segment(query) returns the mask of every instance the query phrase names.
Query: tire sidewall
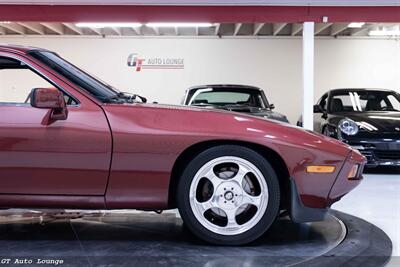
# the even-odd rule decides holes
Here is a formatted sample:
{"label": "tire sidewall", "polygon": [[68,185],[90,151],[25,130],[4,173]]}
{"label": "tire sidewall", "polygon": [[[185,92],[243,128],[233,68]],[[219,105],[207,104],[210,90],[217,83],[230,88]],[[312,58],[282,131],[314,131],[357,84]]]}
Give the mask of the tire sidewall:
{"label": "tire sidewall", "polygon": [[[223,145],[205,150],[194,158],[187,166],[183,172],[178,184],[177,197],[178,208],[183,220],[192,233],[201,239],[214,244],[231,245],[236,245],[245,244],[255,240],[267,231],[276,218],[279,211],[280,201],[280,189],[278,179],[274,170],[267,160],[257,152],[245,147],[234,145]],[[223,235],[212,232],[202,225],[196,218],[191,208],[189,197],[190,187],[195,175],[202,166],[211,160],[224,156],[232,156],[242,158],[254,164],[262,173],[267,184],[268,190],[268,203],[264,214],[256,225],[245,232],[235,235]]]}

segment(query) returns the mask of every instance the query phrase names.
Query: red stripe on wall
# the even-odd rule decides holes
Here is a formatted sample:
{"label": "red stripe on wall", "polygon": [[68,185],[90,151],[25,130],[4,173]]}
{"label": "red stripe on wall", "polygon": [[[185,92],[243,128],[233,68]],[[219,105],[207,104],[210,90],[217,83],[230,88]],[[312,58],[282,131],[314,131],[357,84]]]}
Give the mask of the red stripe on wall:
{"label": "red stripe on wall", "polygon": [[0,21],[27,21],[50,22],[162,22],[219,22],[223,23],[236,22],[248,23],[255,22],[297,22],[310,21],[321,22],[323,16],[328,16],[330,22],[400,22],[400,6],[392,7],[333,7],[277,6],[118,6],[68,5],[0,5]]}

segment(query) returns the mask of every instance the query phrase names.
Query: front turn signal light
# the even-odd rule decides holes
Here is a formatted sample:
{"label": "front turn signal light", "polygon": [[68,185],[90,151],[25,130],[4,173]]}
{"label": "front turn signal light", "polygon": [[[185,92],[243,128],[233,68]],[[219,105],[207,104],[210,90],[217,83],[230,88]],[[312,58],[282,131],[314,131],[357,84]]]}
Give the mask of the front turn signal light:
{"label": "front turn signal light", "polygon": [[335,170],[335,166],[327,166],[323,165],[319,166],[314,166],[315,165],[311,166],[307,166],[306,170],[308,174],[309,173],[333,173]]}
{"label": "front turn signal light", "polygon": [[350,180],[355,179],[356,179],[358,175],[359,165],[357,164],[355,165],[353,165],[349,173],[347,178]]}

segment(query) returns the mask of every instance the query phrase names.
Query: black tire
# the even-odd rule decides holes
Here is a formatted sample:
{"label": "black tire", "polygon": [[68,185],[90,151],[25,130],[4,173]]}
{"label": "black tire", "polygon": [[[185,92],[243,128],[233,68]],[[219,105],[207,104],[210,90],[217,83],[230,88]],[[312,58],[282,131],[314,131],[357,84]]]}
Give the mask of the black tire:
{"label": "black tire", "polygon": [[[280,205],[280,188],[278,178],[274,170],[270,164],[265,158],[255,151],[245,147],[236,145],[222,145],[207,149],[199,154],[187,165],[180,178],[177,190],[177,205],[181,216],[188,229],[197,237],[209,243],[220,245],[241,245],[249,243],[257,239],[267,231],[278,216]],[[255,165],[262,173],[268,185],[268,204],[264,214],[258,223],[245,232],[235,235],[224,235],[215,233],[209,230],[200,223],[196,218],[190,206],[189,193],[191,183],[198,170],[209,161],[222,156],[233,156],[245,159]]]}

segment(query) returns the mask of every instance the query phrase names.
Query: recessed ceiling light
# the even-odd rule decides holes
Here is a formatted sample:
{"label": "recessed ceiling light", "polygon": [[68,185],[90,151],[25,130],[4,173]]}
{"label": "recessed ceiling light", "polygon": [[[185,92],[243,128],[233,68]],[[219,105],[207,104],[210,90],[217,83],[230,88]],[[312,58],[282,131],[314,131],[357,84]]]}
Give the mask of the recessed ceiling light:
{"label": "recessed ceiling light", "polygon": [[366,24],[363,22],[353,22],[349,24],[348,27],[351,28],[360,28]]}
{"label": "recessed ceiling light", "polygon": [[211,27],[214,25],[211,23],[183,23],[177,22],[179,23],[147,23],[146,26],[151,27],[155,27],[159,28],[168,27],[174,28],[175,27]]}
{"label": "recessed ceiling light", "polygon": [[112,28],[110,27],[124,28],[139,27],[143,25],[140,23],[77,23],[76,26],[78,27],[97,28]]}

